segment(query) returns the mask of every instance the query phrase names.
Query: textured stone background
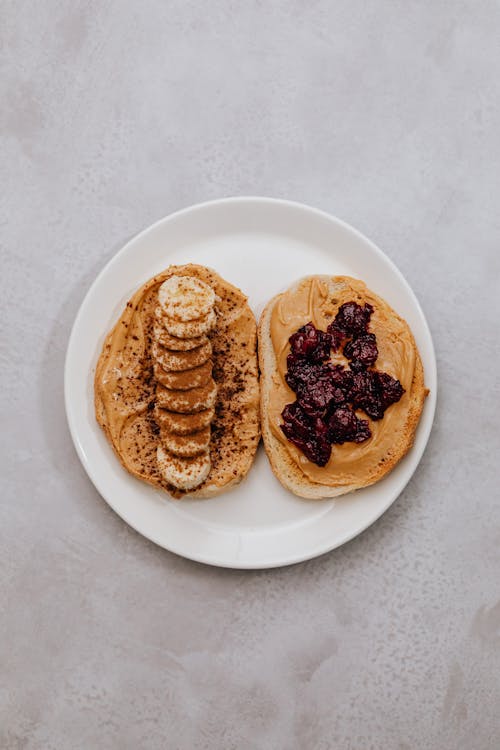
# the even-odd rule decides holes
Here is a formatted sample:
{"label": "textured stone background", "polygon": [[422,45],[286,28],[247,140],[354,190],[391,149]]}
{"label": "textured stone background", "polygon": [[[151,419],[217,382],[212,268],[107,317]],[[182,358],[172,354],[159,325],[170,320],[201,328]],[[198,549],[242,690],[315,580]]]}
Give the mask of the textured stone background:
{"label": "textured stone background", "polygon": [[[1,191],[1,387],[0,746],[4,750],[164,750],[414,750],[498,750],[500,743],[500,550],[498,379],[500,127],[500,5],[492,0],[282,1],[121,0],[19,2],[3,0],[1,16],[1,108],[3,187]],[[62,401],[63,359],[73,317],[94,275],[131,235],[169,212],[197,201],[234,194],[261,194],[297,199],[333,212],[371,236],[398,264],[419,296],[435,338],[441,380],[437,417],[425,457],[403,496],[378,523],[350,544],[317,560],[286,569],[251,573],[212,569],[180,559],[154,546],[129,529],[97,495],[79,464],[68,435]]]}

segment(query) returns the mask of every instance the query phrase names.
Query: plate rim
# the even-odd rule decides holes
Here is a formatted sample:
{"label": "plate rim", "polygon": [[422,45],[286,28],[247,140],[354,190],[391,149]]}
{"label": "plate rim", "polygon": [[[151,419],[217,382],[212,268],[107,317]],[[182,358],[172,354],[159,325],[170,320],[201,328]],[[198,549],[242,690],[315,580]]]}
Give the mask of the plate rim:
{"label": "plate rim", "polygon": [[[347,222],[326,211],[301,202],[282,198],[254,195],[225,197],[196,203],[177,210],[158,219],[128,239],[104,265],[85,291],[72,325],[66,349],[64,364],[64,401],[67,424],[78,457],[86,473],[99,495],[124,522],[137,533],[162,548],[185,559],[212,566],[240,570],[257,570],[283,567],[300,563],[328,553],[357,537],[378,521],[381,517],[398,498],[404,490],[416,471],[428,444],[434,421],[438,392],[438,381],[437,364],[434,343],[427,319],[416,295],[408,281],[392,259],[381,250],[372,240]],[[387,265],[399,279],[419,314],[428,342],[431,362],[426,364],[426,372],[430,369],[429,380],[435,384],[429,402],[425,404],[428,414],[422,444],[415,454],[415,445],[409,450],[413,457],[411,469],[383,504],[375,516],[366,524],[326,545],[319,543],[314,550],[280,559],[263,560],[259,562],[217,559],[194,553],[187,553],[174,544],[167,547],[158,535],[138,530],[120,511],[114,501],[103,494],[97,475],[86,456],[78,435],[70,400],[69,368],[77,330],[84,315],[92,291],[112,266],[128,251],[129,247],[155,231],[159,227],[188,214],[212,207],[239,203],[259,203],[304,210],[324,220],[336,224],[369,246],[372,252]]]}

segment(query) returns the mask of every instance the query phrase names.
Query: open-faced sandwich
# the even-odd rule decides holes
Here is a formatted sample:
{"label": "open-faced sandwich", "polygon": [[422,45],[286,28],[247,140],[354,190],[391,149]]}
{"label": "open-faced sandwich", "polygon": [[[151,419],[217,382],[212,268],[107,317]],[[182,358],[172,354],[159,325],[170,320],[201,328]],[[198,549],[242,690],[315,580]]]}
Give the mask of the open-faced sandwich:
{"label": "open-faced sandwich", "polygon": [[393,469],[411,447],[427,393],[421,359],[408,324],[380,297],[368,289],[363,282],[349,277],[333,277],[320,275],[302,278],[287,291],[274,297],[263,311],[259,325],[259,359],[261,374],[261,418],[264,443],[273,471],[284,486],[297,495],[306,498],[323,498],[336,496],[373,484]]}
{"label": "open-faced sandwich", "polygon": [[239,483],[246,475],[253,461],[260,437],[258,369],[256,347],[256,321],[244,294],[212,270],[199,265],[190,264],[182,266],[171,266],[144,284],[128,302],[120,318],[105,340],[95,373],[95,409],[97,419],[125,469],[138,478],[167,491],[175,497],[211,497]]}

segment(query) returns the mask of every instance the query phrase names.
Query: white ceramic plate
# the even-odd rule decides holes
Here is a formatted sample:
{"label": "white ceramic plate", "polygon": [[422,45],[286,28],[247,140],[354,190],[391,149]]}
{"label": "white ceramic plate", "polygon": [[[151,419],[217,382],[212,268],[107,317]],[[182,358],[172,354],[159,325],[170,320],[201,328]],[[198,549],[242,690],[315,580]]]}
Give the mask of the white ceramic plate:
{"label": "white ceramic plate", "polygon": [[[154,542],[182,556],[213,565],[240,568],[263,568],[290,564],[320,555],[346,542],[367,528],[390,506],[408,482],[420,461],[432,426],[436,395],[436,366],[432,340],[424,315],[409,285],[393,264],[375,245],[350,226],[329,215],[301,204],[264,198],[234,198],[196,205],[163,219],[134,238],[106,265],[87,293],[75,321],[68,346],[65,369],[65,399],[68,422],[78,455],[97,490],[114,510],[133,528]],[[115,322],[129,297],[142,283],[172,263],[190,262],[210,266],[246,293],[257,318],[267,300],[305,274],[346,274],[363,279],[375,292],[385,298],[410,324],[423,360],[426,383],[430,389],[412,450],[387,477],[377,484],[338,499],[318,501],[302,500],[284,490],[272,473],[262,446],[247,479],[237,488],[212,500],[175,500],[126,474],[95,420],[93,405],[93,376],[105,334]]]}

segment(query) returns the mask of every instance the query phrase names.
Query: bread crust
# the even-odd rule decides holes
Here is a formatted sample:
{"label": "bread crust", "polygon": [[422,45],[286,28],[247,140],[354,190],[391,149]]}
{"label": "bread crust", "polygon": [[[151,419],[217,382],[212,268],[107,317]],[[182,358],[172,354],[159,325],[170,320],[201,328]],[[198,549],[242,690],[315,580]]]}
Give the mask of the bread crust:
{"label": "bread crust", "polygon": [[[258,347],[259,365],[261,374],[260,383],[261,398],[260,402],[261,426],[263,441],[273,472],[284,487],[299,497],[310,499],[333,498],[373,484],[379,481],[393,469],[412,447],[416,430],[428,391],[425,386],[422,362],[411,331],[409,331],[415,354],[415,367],[411,386],[410,401],[406,416],[404,428],[400,431],[399,438],[379,464],[376,473],[368,477],[361,475],[357,481],[349,485],[337,485],[333,482],[321,484],[312,481],[305,475],[289,453],[285,444],[276,438],[271,429],[269,417],[269,403],[272,396],[272,387],[273,377],[280,377],[271,337],[271,319],[274,308],[282,294],[278,294],[269,301],[262,312],[258,326]],[[326,279],[333,285],[332,290],[341,289],[346,281],[358,283],[363,290],[365,284],[350,277],[315,277]],[[402,320],[393,310],[397,319]],[[297,286],[303,281],[299,279]]]}

